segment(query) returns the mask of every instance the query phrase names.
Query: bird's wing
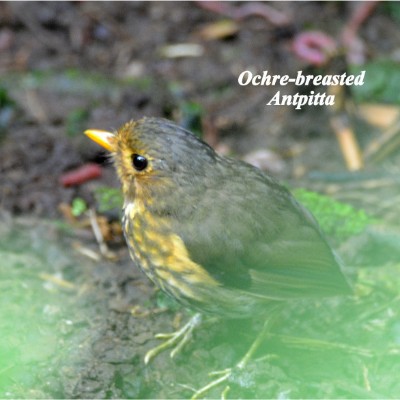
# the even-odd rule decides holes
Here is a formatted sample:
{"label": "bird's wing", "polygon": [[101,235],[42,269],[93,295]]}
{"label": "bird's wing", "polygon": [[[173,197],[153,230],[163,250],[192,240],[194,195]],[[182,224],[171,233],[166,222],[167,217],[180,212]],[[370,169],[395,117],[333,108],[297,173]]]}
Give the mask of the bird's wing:
{"label": "bird's wing", "polygon": [[350,289],[340,269],[340,264],[321,233],[317,224],[309,211],[303,207],[285,190],[271,187],[263,198],[261,193],[244,196],[232,196],[219,209],[214,209],[211,201],[202,216],[191,223],[185,224],[186,228],[180,234],[192,259],[224,286],[240,289],[257,296],[273,299],[282,300],[290,298],[316,296],[325,296],[350,293]]}

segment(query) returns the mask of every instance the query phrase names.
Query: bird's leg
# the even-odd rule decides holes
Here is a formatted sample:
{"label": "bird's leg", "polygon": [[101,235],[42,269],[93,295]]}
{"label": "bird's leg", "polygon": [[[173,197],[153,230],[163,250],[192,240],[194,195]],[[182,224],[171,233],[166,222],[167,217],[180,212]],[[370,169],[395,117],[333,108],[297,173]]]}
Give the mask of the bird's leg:
{"label": "bird's leg", "polygon": [[147,364],[155,357],[162,352],[168,349],[174,347],[170,354],[171,358],[175,357],[177,353],[181,351],[181,350],[185,345],[192,337],[192,333],[196,327],[200,325],[202,318],[201,313],[196,313],[182,328],[175,332],[169,333],[161,333],[154,336],[158,339],[163,339],[166,341],[147,352],[144,359],[145,364]]}
{"label": "bird's leg", "polygon": [[[195,392],[192,397],[192,399],[198,399],[201,397],[211,389],[227,381],[230,377],[235,368],[236,369],[240,370],[244,369],[257,350],[268,334],[271,325],[274,319],[275,314],[274,310],[269,316],[264,323],[263,327],[261,331],[256,338],[249,349],[240,361],[236,365],[235,367],[226,369],[221,371],[215,371],[208,374],[211,376],[219,376],[215,379]],[[226,398],[226,394],[229,390],[229,386],[226,386],[222,393],[222,398]]]}

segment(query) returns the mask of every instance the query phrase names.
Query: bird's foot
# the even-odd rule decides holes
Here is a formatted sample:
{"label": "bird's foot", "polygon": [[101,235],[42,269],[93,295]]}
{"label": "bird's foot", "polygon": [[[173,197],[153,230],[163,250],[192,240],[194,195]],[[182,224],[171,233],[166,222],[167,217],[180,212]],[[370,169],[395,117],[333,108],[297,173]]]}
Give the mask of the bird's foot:
{"label": "bird's foot", "polygon": [[[228,368],[221,371],[214,371],[209,374],[209,376],[218,376],[206,385],[199,389],[195,391],[191,398],[192,400],[201,398],[203,395],[213,388],[222,384],[228,380],[232,374],[232,368]],[[225,399],[230,387],[227,385],[221,394],[221,399]]]}
{"label": "bird's foot", "polygon": [[[269,332],[270,326],[274,319],[276,308],[275,311],[270,313],[270,316],[266,320],[262,329],[259,334],[250,347],[242,359],[238,362],[234,368],[228,368],[224,370],[212,372],[208,375],[213,376],[219,376],[206,385],[199,389],[194,392],[192,399],[197,399],[201,397],[210,390],[215,387],[228,381],[232,378],[233,373],[239,372],[244,370],[258,348]],[[225,399],[230,387],[227,385],[223,391],[220,398]]]}
{"label": "bird's foot", "polygon": [[188,342],[191,338],[193,332],[196,327],[200,325],[201,321],[201,314],[197,313],[180,329],[178,331],[170,333],[162,333],[155,335],[156,338],[165,340],[163,343],[148,351],[145,356],[144,361],[146,365],[155,357],[162,352],[170,348],[173,348],[170,354],[171,358],[174,358]]}

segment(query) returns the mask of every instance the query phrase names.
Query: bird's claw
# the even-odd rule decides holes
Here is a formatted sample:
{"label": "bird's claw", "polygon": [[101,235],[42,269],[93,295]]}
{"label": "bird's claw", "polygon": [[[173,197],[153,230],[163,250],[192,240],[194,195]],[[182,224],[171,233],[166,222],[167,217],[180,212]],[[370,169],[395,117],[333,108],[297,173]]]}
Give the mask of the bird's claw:
{"label": "bird's claw", "polygon": [[[227,369],[220,371],[214,371],[209,374],[209,376],[216,376],[220,375],[219,377],[213,380],[209,383],[196,391],[195,392],[191,398],[192,400],[197,399],[201,397],[211,389],[223,383],[228,380],[232,373],[232,368],[227,368]],[[226,399],[226,396],[231,387],[227,386],[224,389],[221,394],[221,399]]]}
{"label": "bird's claw", "polygon": [[154,358],[159,354],[164,351],[168,349],[174,347],[170,354],[171,358],[174,358],[182,349],[191,338],[194,330],[201,322],[201,314],[195,314],[182,328],[175,332],[169,333],[160,333],[154,336],[156,337],[154,338],[166,340],[163,343],[148,351],[144,357],[144,361],[146,365]]}
{"label": "bird's claw", "polygon": [[[270,316],[266,320],[262,329],[258,336],[242,359],[237,363],[235,367],[226,369],[221,371],[215,371],[210,373],[209,376],[220,376],[215,379],[195,392],[192,397],[192,399],[197,399],[203,396],[207,392],[211,389],[229,380],[234,370],[239,371],[245,369],[247,365],[251,358],[254,354],[265,337],[269,330],[271,322],[273,321],[275,316],[275,312],[271,312]],[[221,399],[225,399],[228,392],[230,388],[226,386],[221,395]]]}

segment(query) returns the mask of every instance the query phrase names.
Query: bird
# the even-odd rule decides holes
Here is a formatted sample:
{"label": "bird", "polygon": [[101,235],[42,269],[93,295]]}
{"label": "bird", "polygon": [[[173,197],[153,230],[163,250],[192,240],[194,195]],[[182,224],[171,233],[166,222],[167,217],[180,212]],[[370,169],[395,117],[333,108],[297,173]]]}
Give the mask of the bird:
{"label": "bird", "polygon": [[[156,286],[186,307],[198,311],[187,324],[177,332],[157,335],[166,341],[145,355],[146,363],[165,349],[173,347],[172,357],[186,344],[194,328],[199,325],[203,314],[229,319],[244,318],[265,318],[264,327],[249,350],[235,367],[244,368],[264,338],[270,326],[271,317],[282,304],[304,298],[316,298],[352,294],[352,289],[343,272],[343,263],[332,249],[311,212],[296,200],[289,190],[273,177],[253,166],[237,159],[222,156],[191,132],[166,119],[151,117],[144,117],[126,123],[115,132],[93,129],[85,130],[86,135],[111,153],[121,185],[124,199],[122,225],[131,258]],[[211,388],[228,380],[233,369],[226,369],[214,380],[193,395],[198,398]]]}

